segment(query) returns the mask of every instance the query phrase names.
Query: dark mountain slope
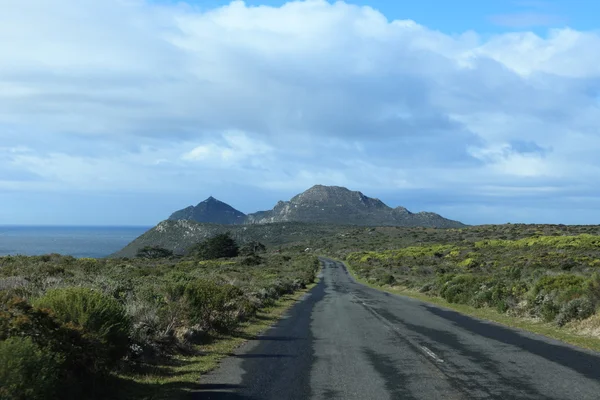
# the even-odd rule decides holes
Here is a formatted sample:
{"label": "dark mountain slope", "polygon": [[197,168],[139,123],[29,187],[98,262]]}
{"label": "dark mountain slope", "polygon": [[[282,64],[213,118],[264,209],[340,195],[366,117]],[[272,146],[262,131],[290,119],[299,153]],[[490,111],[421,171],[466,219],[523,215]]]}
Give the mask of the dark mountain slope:
{"label": "dark mountain slope", "polygon": [[169,220],[189,220],[197,222],[205,223],[224,224],[228,225],[237,224],[241,224],[245,221],[246,215],[227,204],[215,199],[212,196],[195,206],[191,206],[175,212],[169,217]]}

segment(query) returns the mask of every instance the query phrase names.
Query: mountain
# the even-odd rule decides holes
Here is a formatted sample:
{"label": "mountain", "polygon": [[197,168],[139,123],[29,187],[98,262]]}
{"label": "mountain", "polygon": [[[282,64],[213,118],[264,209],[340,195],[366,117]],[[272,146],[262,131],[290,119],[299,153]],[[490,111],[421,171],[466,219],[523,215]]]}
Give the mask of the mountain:
{"label": "mountain", "polygon": [[227,204],[218,200],[211,196],[207,199],[203,201],[196,206],[191,206],[175,212],[167,220],[189,220],[204,223],[224,224],[226,225],[241,224],[246,220],[246,215]]}
{"label": "mountain", "polygon": [[[310,246],[320,246],[327,242],[343,241],[352,230],[367,230],[366,236],[375,233],[374,225],[382,228],[388,227],[462,228],[466,226],[462,223],[444,218],[437,214],[429,212],[412,213],[403,207],[391,208],[378,199],[368,197],[357,191],[351,191],[344,187],[316,185],[304,192],[295,196],[289,201],[279,201],[273,209],[245,215],[230,206],[211,197],[194,207],[190,206],[172,214],[169,219],[160,223],[136,239],[112,257],[134,257],[140,248],[150,245],[163,247],[171,250],[178,254],[183,254],[189,247],[217,234],[228,232],[240,243],[256,240],[270,246],[276,246],[306,243]],[[367,226],[370,228],[359,228],[355,226]]]}
{"label": "mountain", "polygon": [[429,212],[412,213],[403,207],[391,208],[378,199],[368,197],[358,191],[351,191],[345,187],[316,185],[286,202],[280,200],[272,210],[259,212],[247,215],[245,223],[250,224],[259,224],[292,221],[316,223],[353,225],[374,226],[388,226],[454,228],[465,227],[462,223],[444,218],[437,214]]}

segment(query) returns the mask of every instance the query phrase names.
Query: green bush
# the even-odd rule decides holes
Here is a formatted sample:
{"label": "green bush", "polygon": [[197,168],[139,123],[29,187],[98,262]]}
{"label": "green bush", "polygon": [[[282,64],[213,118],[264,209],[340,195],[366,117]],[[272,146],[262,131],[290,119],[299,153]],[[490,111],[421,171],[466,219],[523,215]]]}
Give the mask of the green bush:
{"label": "green bush", "polygon": [[0,342],[0,399],[7,400],[29,400],[57,398],[57,392],[60,382],[63,359],[59,354],[53,352],[47,348],[43,348],[34,343],[30,337],[11,337]]}
{"label": "green bush", "polygon": [[243,298],[243,292],[238,288],[232,285],[226,284],[220,285],[210,281],[199,279],[188,283],[185,287],[183,297],[188,307],[190,320],[191,324],[197,324],[207,331],[227,332],[233,330],[241,320],[253,312],[252,308],[247,300]]}
{"label": "green bush", "polygon": [[595,310],[594,304],[588,299],[583,298],[579,298],[570,301],[562,307],[559,313],[556,318],[556,322],[558,326],[563,326],[567,323],[573,320],[581,320],[589,317],[594,314]]}
{"label": "green bush", "polygon": [[204,260],[209,260],[223,258],[229,258],[238,256],[239,250],[238,246],[234,239],[231,237],[230,233],[226,233],[222,234],[219,234],[200,243],[192,248],[190,252],[197,257]]}
{"label": "green bush", "polygon": [[488,289],[484,289],[473,295],[474,296],[470,299],[469,304],[472,306],[476,308],[480,308],[485,307],[490,305],[492,301],[492,291]]}
{"label": "green bush", "polygon": [[72,385],[82,383],[104,368],[102,357],[102,348],[100,342],[84,334],[82,329],[71,324],[65,325],[59,321],[45,310],[41,310],[31,306],[26,300],[16,297],[0,296],[0,340],[5,340],[11,337],[29,337],[38,345],[50,348],[53,352],[63,355],[65,360],[65,380],[69,380]]}
{"label": "green bush", "polygon": [[583,277],[569,274],[564,274],[560,275],[548,275],[544,276],[537,281],[533,288],[533,295],[537,295],[540,293],[564,292],[575,289],[583,289],[585,280]]}
{"label": "green bush", "polygon": [[556,319],[560,311],[560,307],[556,302],[549,298],[542,302],[539,308],[539,313],[543,320],[547,322],[550,322]]}
{"label": "green bush", "polygon": [[125,355],[129,346],[129,335],[131,324],[123,306],[116,300],[92,289],[80,287],[65,288],[50,290],[43,296],[35,301],[34,305],[40,308],[49,309],[57,318],[65,323],[71,323],[81,327],[87,332],[98,338],[105,347],[108,363],[114,363]]}
{"label": "green bush", "polygon": [[587,290],[589,294],[589,296],[597,302],[600,302],[600,275],[598,272],[594,272],[588,282],[587,286]]}
{"label": "green bush", "polygon": [[146,246],[138,250],[136,257],[143,258],[153,259],[166,258],[173,256],[173,251],[159,246]]}
{"label": "green bush", "polygon": [[463,274],[454,276],[451,280],[444,283],[440,291],[440,295],[450,303],[460,303],[465,304],[469,303],[470,299],[475,296],[481,284],[481,279],[471,274]]}

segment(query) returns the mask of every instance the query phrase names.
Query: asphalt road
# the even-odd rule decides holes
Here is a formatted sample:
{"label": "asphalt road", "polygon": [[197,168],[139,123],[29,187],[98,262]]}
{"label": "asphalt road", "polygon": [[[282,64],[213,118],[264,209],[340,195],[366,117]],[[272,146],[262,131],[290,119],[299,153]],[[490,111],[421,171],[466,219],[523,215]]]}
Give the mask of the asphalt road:
{"label": "asphalt road", "polygon": [[194,393],[194,399],[270,399],[274,400],[297,399],[566,399],[600,399],[600,354],[586,351],[540,336],[472,318],[409,298],[392,295],[366,287],[354,281],[341,263],[325,259],[322,280],[303,300],[292,307],[285,318],[259,338],[250,342],[224,361],[219,368],[201,379],[202,389]]}

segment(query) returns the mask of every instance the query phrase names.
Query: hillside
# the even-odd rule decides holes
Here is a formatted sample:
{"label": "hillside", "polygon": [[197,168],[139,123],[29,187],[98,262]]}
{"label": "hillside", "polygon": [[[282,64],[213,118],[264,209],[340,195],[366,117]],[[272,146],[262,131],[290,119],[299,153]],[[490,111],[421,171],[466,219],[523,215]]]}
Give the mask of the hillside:
{"label": "hillside", "polygon": [[474,243],[483,239],[517,240],[530,237],[556,235],[576,235],[585,234],[600,235],[600,226],[525,225],[517,224],[474,226],[458,229],[446,229],[415,227],[401,227],[393,226],[367,227],[304,223],[295,222],[229,226],[198,223],[191,221],[166,221],[162,222],[142,235],[111,257],[134,257],[139,249],[148,245],[156,245],[170,249],[180,255],[191,246],[211,236],[229,231],[236,240],[243,242],[257,240],[267,245],[272,250],[282,247],[287,248],[293,247],[301,251],[310,248],[316,253],[325,254],[342,259],[352,252],[365,251],[385,251],[415,245],[452,244],[461,245],[467,243]]}
{"label": "hillside", "polygon": [[167,220],[162,222],[139,237],[118,252],[114,253],[111,257],[134,257],[139,249],[145,246],[160,246],[171,250],[178,254],[184,254],[187,249],[205,239],[220,233],[230,232],[232,236],[240,243],[257,240],[271,247],[294,243],[305,243],[315,238],[323,238],[333,236],[348,229],[338,226],[298,223],[291,222],[255,225],[250,226],[238,225],[229,225],[207,224],[184,220],[175,221]]}
{"label": "hillside", "polygon": [[403,207],[391,208],[378,199],[368,197],[358,191],[351,191],[345,187],[317,185],[285,202],[279,201],[272,210],[254,213],[247,216],[246,223],[267,223],[293,221],[319,223],[370,226],[388,226],[454,228],[464,227],[465,225],[457,221],[447,219],[437,214],[429,212],[412,213]]}

